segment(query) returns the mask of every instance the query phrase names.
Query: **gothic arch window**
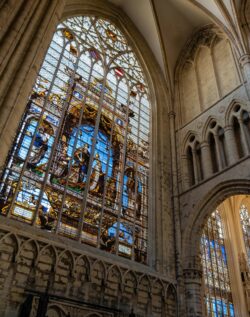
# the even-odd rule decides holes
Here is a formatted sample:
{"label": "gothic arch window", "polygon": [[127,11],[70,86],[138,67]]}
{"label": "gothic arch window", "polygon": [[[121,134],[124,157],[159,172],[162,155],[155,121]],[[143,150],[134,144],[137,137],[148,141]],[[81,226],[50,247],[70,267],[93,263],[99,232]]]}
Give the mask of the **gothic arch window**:
{"label": "gothic arch window", "polygon": [[197,139],[195,135],[191,134],[188,139],[185,151],[185,158],[186,162],[185,167],[186,171],[185,171],[188,177],[188,185],[189,187],[196,184],[197,183],[203,179],[202,159],[201,152],[200,142]]}
{"label": "gothic arch window", "polygon": [[221,216],[218,210],[215,210],[208,219],[204,227],[201,239],[201,248],[203,272],[204,277],[205,301],[206,316],[220,316],[231,317],[235,316],[230,283],[227,259],[227,255],[224,242],[224,233]]}
{"label": "gothic arch window", "polygon": [[0,206],[1,214],[26,222],[33,225],[105,250],[143,263],[147,263],[148,192],[149,156],[150,105],[147,86],[142,69],[126,38],[116,26],[109,21],[92,16],[78,16],[66,20],[58,25],[38,75],[1,177],[0,192]]}

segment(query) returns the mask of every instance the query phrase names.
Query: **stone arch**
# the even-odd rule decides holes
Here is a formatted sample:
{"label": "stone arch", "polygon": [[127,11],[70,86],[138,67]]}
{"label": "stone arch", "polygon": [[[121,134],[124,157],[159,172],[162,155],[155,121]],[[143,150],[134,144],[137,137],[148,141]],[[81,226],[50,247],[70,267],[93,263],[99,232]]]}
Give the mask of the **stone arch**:
{"label": "stone arch", "polygon": [[158,285],[159,286],[162,288],[163,294],[165,294],[166,289],[163,282],[160,278],[155,278],[152,283],[152,289],[156,286]]}
{"label": "stone arch", "polygon": [[[13,263],[15,263],[17,259],[19,253],[21,242],[17,235],[16,235],[13,233],[6,233],[0,240],[0,246],[1,248],[1,244],[4,245],[4,244],[8,246],[9,253],[10,251],[10,261]],[[1,249],[0,248],[0,253],[1,253]],[[3,253],[4,251],[4,250],[2,251]]]}
{"label": "stone arch", "polygon": [[123,289],[121,301],[121,308],[126,309],[126,310],[131,307],[132,308],[136,306],[137,298],[138,283],[138,279],[136,273],[132,270],[127,270],[124,274],[122,283]]}
{"label": "stone arch", "polygon": [[94,273],[95,269],[97,269],[98,266],[101,270],[100,269],[101,274],[100,276],[105,280],[106,280],[107,274],[107,269],[105,263],[106,262],[102,262],[104,261],[97,259],[99,260],[95,260],[92,265],[90,269],[90,273],[91,279],[91,281],[93,277],[94,279]]}
{"label": "stone arch", "polygon": [[185,176],[183,179],[184,184],[188,187],[187,188],[194,185],[203,179],[203,173],[204,175],[202,163],[201,147],[201,143],[199,140],[197,133],[193,131],[189,131],[186,135],[184,139],[182,153],[183,168],[183,172]]}
{"label": "stone arch", "polygon": [[47,313],[48,317],[66,317],[67,313],[67,312],[64,307],[63,307],[60,305],[53,303],[49,304],[48,303],[48,308]]}
{"label": "stone arch", "polygon": [[183,235],[183,240],[184,244],[183,247],[184,253],[183,257],[187,259],[187,263],[189,263],[189,257],[195,258],[199,257],[200,251],[200,239],[204,223],[207,219],[213,210],[222,202],[227,198],[234,195],[243,194],[250,194],[250,180],[248,179],[242,180],[233,180],[225,181],[219,184],[212,189],[202,200],[196,207],[190,217]]}
{"label": "stone arch", "polygon": [[57,260],[55,269],[56,269],[61,259],[66,255],[68,255],[68,257],[71,263],[71,270],[72,272],[75,265],[75,258],[73,254],[70,250],[64,250],[58,255],[58,259]]}
{"label": "stone arch", "polygon": [[32,239],[29,239],[25,241],[22,244],[18,253],[16,271],[15,273],[16,287],[20,287],[20,289],[25,289],[25,288],[27,284],[31,286],[33,284],[34,280],[35,264],[39,251],[39,247],[38,242]]}
{"label": "stone arch", "polygon": [[147,274],[143,274],[139,279],[138,282],[138,286],[140,286],[145,280],[146,282],[149,286],[150,292],[152,288],[152,282],[150,278]]}
{"label": "stone arch", "polygon": [[[214,116],[209,116],[206,121],[203,127],[202,132],[202,141],[207,141],[208,135],[211,130],[217,125],[218,125],[218,121],[216,117]],[[210,126],[214,121],[216,124],[212,129]]]}
{"label": "stone arch", "polygon": [[114,264],[108,268],[107,275],[107,277],[105,285],[105,293],[108,294],[109,300],[113,303],[112,306],[117,307],[119,306],[120,302],[121,293],[122,289],[122,274],[121,270],[118,265],[116,265]]}
{"label": "stone arch", "polygon": [[58,255],[56,250],[54,246],[52,245],[45,245],[40,251],[37,258],[36,263],[35,282],[35,286],[38,290],[43,291],[48,287],[52,287],[54,280],[55,269],[57,261]]}
{"label": "stone arch", "polygon": [[[1,238],[0,243],[0,252],[1,274],[2,279],[1,284],[1,289],[5,291],[0,292],[0,300],[2,309],[8,305],[9,299],[12,293],[13,287],[17,290],[18,286],[16,286],[17,282],[16,276],[18,268],[18,258],[17,256],[19,252],[21,243],[17,235],[11,233],[7,233]],[[19,300],[22,300],[23,289],[20,295]]]}
{"label": "stone arch", "polygon": [[68,250],[64,250],[58,257],[58,259],[55,268],[55,275],[54,284],[53,286],[55,290],[56,291],[60,294],[65,294],[67,295],[71,290],[73,278],[73,271],[75,260],[73,254]]}
{"label": "stone arch", "polygon": [[107,296],[111,302],[113,307],[119,307],[121,297],[122,287],[122,274],[120,269],[119,266],[115,265],[110,266],[107,272],[107,277],[105,285],[105,288],[104,301]]}
{"label": "stone arch", "polygon": [[94,303],[99,304],[103,302],[103,298],[106,285],[107,275],[107,269],[105,263],[101,260],[95,260],[92,265],[90,274],[91,278],[91,286],[89,289],[89,294],[93,299]]}
{"label": "stone arch", "polygon": [[250,102],[243,100],[233,100],[229,106],[226,115],[226,122],[228,126],[232,131],[232,138],[234,142],[233,147],[234,145],[234,152],[236,152],[235,156],[239,159],[249,154],[250,148],[250,110],[249,112]]}
{"label": "stone arch", "polygon": [[142,314],[146,314],[151,315],[152,313],[152,303],[151,299],[152,291],[152,282],[150,278],[147,274],[143,274],[139,279],[138,286],[138,293],[137,291],[138,296],[137,305],[136,310],[137,308],[137,313]]}
{"label": "stone arch", "polygon": [[192,144],[195,141],[201,142],[200,138],[197,132],[193,130],[189,130],[191,131],[188,131],[183,139],[182,144],[182,152],[181,150],[182,155],[185,155],[187,150],[187,147],[190,145],[190,138],[195,138],[191,142]]}
{"label": "stone arch", "polygon": [[123,284],[126,284],[128,280],[133,281],[133,285],[136,289],[138,285],[138,278],[136,274],[133,270],[127,270],[123,275]]}
{"label": "stone arch", "polygon": [[90,281],[91,279],[90,270],[91,272],[91,263],[89,257],[85,255],[81,255],[76,258],[74,266],[74,273],[76,273],[77,267],[79,264],[79,267],[84,267],[84,271],[85,279],[86,280]]}
{"label": "stone arch", "polygon": [[167,286],[166,291],[166,308],[167,316],[172,317],[176,316],[178,311],[177,294],[176,287],[172,284],[171,283]]}
{"label": "stone arch", "polygon": [[88,291],[89,286],[91,282],[90,270],[91,264],[90,259],[85,255],[81,255],[79,256],[78,256],[75,262],[74,271],[73,270],[74,277],[73,288],[74,296],[84,298],[85,295]]}
{"label": "stone arch", "polygon": [[166,291],[164,286],[162,280],[158,278],[157,278],[153,281],[152,286],[152,314],[155,316],[162,316],[165,312],[165,291]]}
{"label": "stone arch", "polygon": [[19,250],[18,255],[19,257],[21,254],[23,250],[24,252],[25,247],[29,245],[33,247],[32,249],[33,249],[35,253],[34,256],[34,260],[36,259],[40,251],[40,249],[39,245],[37,241],[33,239],[29,239],[25,241],[24,241],[21,246]]}
{"label": "stone arch", "polygon": [[[217,134],[217,133],[219,126],[217,118],[210,116],[207,120],[204,126],[204,128],[202,132],[203,137],[202,137],[205,142],[207,142],[209,151],[208,150],[209,154],[207,158],[208,160],[209,158],[209,163],[211,166],[211,171],[212,173],[216,173],[222,169],[222,157],[224,154],[224,148],[223,146],[223,151],[221,150],[222,146],[222,145]],[[207,161],[203,163],[207,164]]]}
{"label": "stone arch", "polygon": [[122,272],[119,266],[115,264],[113,265],[112,265],[108,268],[107,273],[107,278],[109,278],[109,275],[113,273],[111,272],[117,272],[119,276],[119,283],[122,283],[123,279],[122,276]]}
{"label": "stone arch", "polygon": [[[242,108],[247,110],[248,107],[248,110],[250,106],[250,102],[246,100],[240,99],[233,99],[230,103],[227,109],[225,116],[225,125],[227,126],[231,126],[232,124],[232,116],[235,115],[237,116],[237,113],[241,111],[242,109]],[[235,107],[236,107],[239,106],[239,110],[238,111],[234,111]],[[235,114],[232,113],[235,112]]]}
{"label": "stone arch", "polygon": [[175,285],[171,283],[167,285],[166,290],[166,296],[170,293],[174,294],[176,297],[177,299],[177,290]]}
{"label": "stone arch", "polygon": [[41,255],[47,252],[50,252],[51,256],[52,256],[54,261],[54,265],[56,265],[58,257],[58,253],[56,249],[53,245],[46,245],[42,248],[41,248],[37,258],[37,263],[40,259]]}

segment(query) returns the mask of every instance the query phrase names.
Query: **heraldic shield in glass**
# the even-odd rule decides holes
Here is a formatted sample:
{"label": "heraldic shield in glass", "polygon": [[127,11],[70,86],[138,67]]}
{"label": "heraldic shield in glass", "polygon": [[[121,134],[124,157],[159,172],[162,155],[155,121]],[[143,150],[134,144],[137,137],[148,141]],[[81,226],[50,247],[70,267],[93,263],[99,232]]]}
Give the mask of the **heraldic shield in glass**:
{"label": "heraldic shield in glass", "polygon": [[123,34],[109,21],[94,17],[74,17],[66,20],[58,26],[44,60],[29,99],[1,177],[0,192],[0,209],[2,215],[20,220],[47,231],[86,243],[106,251],[126,257],[142,263],[147,263],[148,194],[150,107],[147,87],[142,70],[136,57]]}

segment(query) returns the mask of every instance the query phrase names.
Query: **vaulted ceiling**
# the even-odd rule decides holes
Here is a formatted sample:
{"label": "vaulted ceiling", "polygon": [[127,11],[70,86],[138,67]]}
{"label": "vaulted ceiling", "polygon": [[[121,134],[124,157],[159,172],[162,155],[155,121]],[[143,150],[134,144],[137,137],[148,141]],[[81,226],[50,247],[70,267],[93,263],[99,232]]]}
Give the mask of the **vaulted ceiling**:
{"label": "vaulted ceiling", "polygon": [[175,66],[181,51],[188,40],[197,29],[209,23],[215,23],[228,34],[239,50],[239,55],[244,54],[247,44],[242,33],[241,25],[239,18],[243,4],[248,2],[248,0],[108,0],[123,10],[124,10],[134,23],[147,41],[157,60],[169,84],[170,89],[173,83]]}

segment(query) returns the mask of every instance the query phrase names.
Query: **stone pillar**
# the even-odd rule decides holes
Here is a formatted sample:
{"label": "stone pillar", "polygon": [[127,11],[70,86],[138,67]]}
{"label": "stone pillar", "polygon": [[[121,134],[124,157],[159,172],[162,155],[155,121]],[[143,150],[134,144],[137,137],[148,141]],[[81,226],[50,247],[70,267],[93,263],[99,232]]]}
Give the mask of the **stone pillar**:
{"label": "stone pillar", "polygon": [[241,56],[239,60],[239,62],[242,68],[244,76],[247,82],[247,85],[245,86],[248,94],[249,99],[250,97],[250,54],[246,54],[242,56]]}
{"label": "stone pillar", "polygon": [[202,281],[202,271],[201,267],[194,267],[190,268],[184,269],[184,279],[185,287],[186,309],[186,316],[189,317],[201,317],[203,316],[202,309],[202,297],[201,293]]}
{"label": "stone pillar", "polygon": [[218,163],[218,167],[219,171],[220,171],[224,168],[222,158],[222,151],[220,142],[219,137],[217,134],[214,134],[215,141],[216,151],[216,155]]}
{"label": "stone pillar", "polygon": [[249,150],[248,142],[245,129],[244,124],[242,120],[243,119],[238,119],[238,120],[240,127],[240,132],[242,145],[245,157],[247,154],[248,156]]}
{"label": "stone pillar", "polygon": [[42,1],[36,0],[22,0],[18,1],[10,0],[5,0],[4,8],[4,12],[1,11],[0,15],[5,19],[3,28],[0,32],[1,43],[0,46],[0,136],[1,147],[0,166],[4,163],[6,156],[11,145],[18,125],[25,108],[28,98],[49,44],[53,35],[53,33],[61,17],[66,0],[46,0]]}
{"label": "stone pillar", "polygon": [[172,213],[174,221],[174,234],[175,258],[171,260],[175,262],[176,275],[177,283],[177,292],[179,300],[178,303],[178,308],[180,316],[184,314],[185,308],[185,304],[183,298],[183,291],[184,287],[183,276],[183,271],[181,255],[182,254],[181,237],[181,225],[180,216],[179,193],[178,178],[177,155],[176,149],[175,120],[175,114],[172,110],[169,114],[170,128],[171,145],[172,163],[173,189],[173,204]]}
{"label": "stone pillar", "polygon": [[187,155],[182,155],[181,157],[183,169],[182,170],[183,189],[186,190],[188,190],[190,188],[191,184],[191,180],[189,168],[188,159]]}
{"label": "stone pillar", "polygon": [[194,177],[195,183],[196,185],[199,181],[199,170],[198,166],[197,157],[196,150],[194,149],[192,149],[192,157],[193,163],[194,173]]}
{"label": "stone pillar", "polygon": [[245,77],[245,78],[249,84],[250,82],[250,54],[246,54],[242,56],[241,56],[239,60],[239,62],[243,70]]}
{"label": "stone pillar", "polygon": [[205,142],[202,142],[200,146],[201,148],[202,162],[202,166],[204,178],[205,179],[212,175],[213,173],[211,158],[209,146],[208,142],[204,141]]}
{"label": "stone pillar", "polygon": [[227,157],[228,163],[230,165],[231,165],[236,162],[239,158],[235,137],[233,131],[233,127],[231,126],[227,126],[224,128],[225,142],[225,149]]}

